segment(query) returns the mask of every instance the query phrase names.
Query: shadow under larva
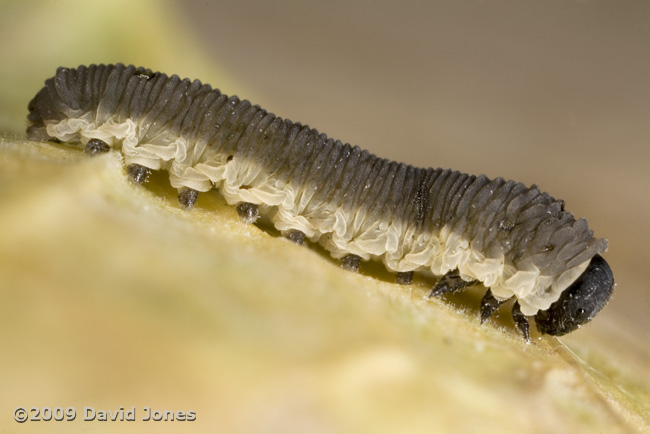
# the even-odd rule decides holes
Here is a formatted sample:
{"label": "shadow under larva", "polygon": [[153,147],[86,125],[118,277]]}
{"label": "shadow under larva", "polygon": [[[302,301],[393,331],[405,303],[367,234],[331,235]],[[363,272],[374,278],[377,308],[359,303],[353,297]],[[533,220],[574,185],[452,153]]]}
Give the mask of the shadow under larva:
{"label": "shadow under larva", "polygon": [[511,180],[470,175],[448,169],[419,168],[377,157],[367,151],[328,137],[315,129],[280,117],[235,96],[228,97],[209,85],[132,66],[117,64],[60,68],[30,102],[28,136],[35,140],[55,140],[81,144],[89,156],[115,149],[122,152],[131,180],[141,184],[153,170],[167,170],[172,187],[177,188],[180,205],[191,209],[200,193],[216,187],[246,223],[253,223],[263,214],[282,235],[300,245],[307,240],[321,244],[346,269],[357,272],[363,261],[380,259],[399,284],[411,284],[413,271],[442,276],[431,292],[432,296],[455,292],[480,281],[488,290],[481,302],[481,323],[488,319],[505,301],[514,298],[512,317],[523,338],[529,339],[528,317],[533,316],[540,332],[562,336],[592,319],[607,303],[615,286],[611,270],[600,254],[607,249],[607,240],[595,238],[585,219],[576,220],[559,199]]}

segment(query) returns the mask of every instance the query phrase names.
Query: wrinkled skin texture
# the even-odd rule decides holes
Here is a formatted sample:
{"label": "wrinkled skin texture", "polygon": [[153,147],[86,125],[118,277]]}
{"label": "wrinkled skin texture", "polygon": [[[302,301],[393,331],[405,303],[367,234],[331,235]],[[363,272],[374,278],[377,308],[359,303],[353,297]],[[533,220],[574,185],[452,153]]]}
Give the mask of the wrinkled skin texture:
{"label": "wrinkled skin texture", "polygon": [[[86,154],[95,155],[114,148],[121,151],[132,182],[145,183],[152,170],[168,170],[171,185],[178,189],[181,207],[191,208],[199,193],[216,187],[247,223],[255,222],[261,211],[267,212],[277,230],[299,244],[306,238],[322,245],[348,270],[358,271],[362,260],[381,259],[389,270],[398,273],[399,283],[409,283],[412,270],[425,270],[443,277],[430,294],[434,296],[455,292],[474,283],[489,282],[490,294],[481,302],[482,323],[507,299],[516,298],[511,315],[523,338],[529,340],[528,317],[534,315],[542,333],[565,334],[591,319],[608,301],[614,283],[609,268],[598,254],[607,250],[607,240],[595,238],[585,219],[575,219],[562,202],[533,186],[501,178],[491,179],[442,168],[420,168],[380,158],[359,148],[328,137],[314,128],[284,119],[235,96],[228,97],[207,84],[121,64],[59,68],[29,104],[29,138],[40,140],[56,139],[67,142],[86,144]],[[563,291],[584,267],[590,267],[571,288]]]}

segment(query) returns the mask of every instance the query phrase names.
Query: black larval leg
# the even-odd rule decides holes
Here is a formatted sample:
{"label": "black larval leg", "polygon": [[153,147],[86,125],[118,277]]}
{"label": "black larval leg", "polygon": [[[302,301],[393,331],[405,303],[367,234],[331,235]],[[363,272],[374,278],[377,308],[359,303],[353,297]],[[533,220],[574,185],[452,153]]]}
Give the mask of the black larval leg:
{"label": "black larval leg", "polygon": [[407,285],[412,284],[413,278],[413,271],[409,271],[411,272],[400,272],[396,273],[395,278],[395,282],[398,284],[403,285]]}
{"label": "black larval leg", "polygon": [[501,301],[496,299],[493,295],[490,289],[488,289],[481,301],[481,308],[480,321],[482,325],[486,320],[492,316],[492,315],[506,300]]}
{"label": "black larval leg", "polygon": [[149,168],[138,164],[132,164],[128,166],[128,174],[130,179],[137,184],[141,184],[147,181],[149,176],[151,172]]}
{"label": "black larval leg", "polygon": [[512,317],[518,330],[519,330],[526,342],[530,342],[529,324],[527,318],[521,311],[520,306],[517,301],[512,308]]}
{"label": "black larval leg", "polygon": [[459,290],[468,287],[478,282],[476,280],[472,281],[466,281],[461,278],[457,270],[448,272],[445,276],[443,276],[434,287],[428,297],[440,296],[446,293],[455,292]]}
{"label": "black larval leg", "polygon": [[179,203],[182,207],[186,209],[190,209],[194,206],[198,199],[199,193],[198,191],[190,188],[184,188],[179,191],[178,195],[178,199]]}
{"label": "black larval leg", "polygon": [[94,138],[88,141],[84,149],[84,154],[92,156],[109,152],[110,148],[107,143],[99,139]]}
{"label": "black larval leg", "polygon": [[298,245],[304,245],[305,235],[302,231],[298,230],[289,230],[285,235],[286,238],[292,241]]}
{"label": "black larval leg", "polygon": [[259,216],[259,211],[257,205],[251,203],[243,202],[237,205],[236,209],[239,215],[245,223],[254,223]]}
{"label": "black larval leg", "polygon": [[341,259],[341,267],[349,271],[358,272],[360,267],[361,258],[358,255],[350,254],[342,258]]}

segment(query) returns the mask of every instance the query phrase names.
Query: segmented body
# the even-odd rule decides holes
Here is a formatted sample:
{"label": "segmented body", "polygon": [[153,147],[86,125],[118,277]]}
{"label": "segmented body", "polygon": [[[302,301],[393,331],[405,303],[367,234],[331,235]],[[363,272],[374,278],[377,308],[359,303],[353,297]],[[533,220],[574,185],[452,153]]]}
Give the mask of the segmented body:
{"label": "segmented body", "polygon": [[379,158],[359,148],[330,138],[315,129],[280,118],[247,101],[225,95],[206,84],[120,64],[59,69],[30,104],[30,137],[85,143],[97,138],[123,153],[126,163],[168,171],[174,188],[206,191],[216,186],[230,204],[256,204],[285,235],[301,233],[312,241],[321,243],[337,259],[354,255],[364,259],[380,259],[394,272],[425,271],[440,276],[457,269],[462,280],[482,282],[499,301],[515,296],[525,316],[548,308],[585,269],[593,256],[606,250],[606,240],[594,238],[584,219],[575,220],[559,201],[533,187],[500,178],[491,180],[484,176],[472,176],[448,169],[424,169]]}

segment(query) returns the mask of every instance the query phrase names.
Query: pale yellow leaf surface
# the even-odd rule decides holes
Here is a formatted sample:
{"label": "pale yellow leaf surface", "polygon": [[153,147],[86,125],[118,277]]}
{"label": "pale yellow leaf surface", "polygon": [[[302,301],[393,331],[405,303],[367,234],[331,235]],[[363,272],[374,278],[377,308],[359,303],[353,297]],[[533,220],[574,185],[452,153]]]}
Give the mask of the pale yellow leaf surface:
{"label": "pale yellow leaf surface", "polygon": [[[164,173],[155,174],[146,187],[131,185],[117,152],[90,159],[79,150],[59,144],[31,142],[23,138],[27,103],[58,66],[121,61],[217,83],[232,93],[241,93],[233,78],[218,72],[218,59],[206,59],[197,44],[183,32],[186,24],[167,3],[147,0],[18,2],[4,0],[0,17],[0,81],[4,84],[0,101],[0,278],[0,433],[208,432],[231,433],[639,433],[650,432],[650,352],[607,316],[561,340],[535,334],[528,345],[517,335],[506,312],[481,327],[477,318],[481,287],[440,301],[426,298],[433,280],[420,278],[412,286],[398,286],[380,264],[363,264],[362,275],[345,272],[318,247],[292,245],[267,226],[246,226],[215,190],[201,195],[195,210],[181,210]],[[17,407],[75,407],[76,420],[16,423],[12,414]],[[100,410],[135,409],[136,421],[84,421],[84,406]],[[143,421],[146,406],[156,410],[196,411],[196,421]]]}
{"label": "pale yellow leaf surface", "polygon": [[0,143],[0,273],[2,283],[0,342],[5,350],[0,363],[2,378],[0,428],[14,432],[36,422],[16,426],[10,412],[17,406],[73,406],[81,413],[75,422],[48,423],[46,432],[112,432],[116,422],[82,421],[84,406],[111,410],[135,407],[137,419],[144,417],[144,408],[196,411],[196,422],[119,422],[119,431],[192,432],[214,430],[231,433],[454,432],[523,432],[623,433],[648,431],[648,367],[634,361],[643,359],[643,352],[621,342],[614,353],[612,338],[580,330],[570,342],[536,335],[527,345],[507,320],[478,325],[478,291],[450,300],[430,300],[426,297],[431,281],[421,280],[410,286],[396,286],[380,268],[366,267],[365,276],[346,272],[319,250],[296,246],[271,231],[243,224],[215,190],[202,195],[195,210],[181,211],[163,173],[143,187],[129,183],[118,153],[88,159],[81,151],[60,145],[5,138]]}

